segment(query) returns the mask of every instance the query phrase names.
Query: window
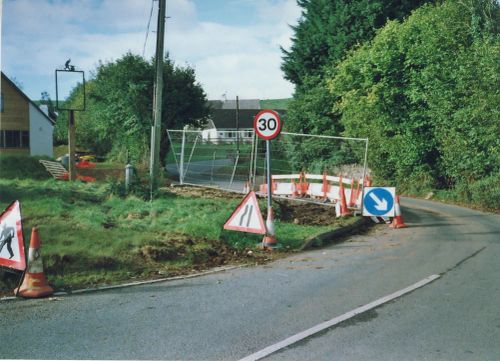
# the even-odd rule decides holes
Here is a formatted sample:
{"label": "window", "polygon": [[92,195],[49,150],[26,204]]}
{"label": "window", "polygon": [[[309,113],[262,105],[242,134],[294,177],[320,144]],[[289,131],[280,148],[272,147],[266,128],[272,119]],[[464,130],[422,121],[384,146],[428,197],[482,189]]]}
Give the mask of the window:
{"label": "window", "polygon": [[4,112],[4,95],[2,92],[0,95],[0,112]]}
{"label": "window", "polygon": [[29,131],[9,130],[2,130],[0,133],[0,148],[29,148],[30,144]]}
{"label": "window", "polygon": [[30,147],[30,142],[29,131],[22,131],[21,134],[21,147],[28,148]]}

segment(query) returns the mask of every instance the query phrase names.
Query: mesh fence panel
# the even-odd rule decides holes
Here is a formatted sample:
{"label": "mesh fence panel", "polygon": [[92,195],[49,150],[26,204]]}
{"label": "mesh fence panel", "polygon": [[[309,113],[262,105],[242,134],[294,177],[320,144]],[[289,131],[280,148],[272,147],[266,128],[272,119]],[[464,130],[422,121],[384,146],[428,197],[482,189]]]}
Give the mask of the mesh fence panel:
{"label": "mesh fence panel", "polygon": [[[266,183],[266,142],[255,136],[254,132],[249,130],[225,132],[223,136],[209,138],[206,131],[188,131],[168,130],[171,149],[167,157],[166,171],[175,180],[182,184],[190,184],[243,192],[248,181],[252,189],[259,190],[261,185]],[[318,175],[341,176],[352,179],[362,179],[366,172],[367,139],[363,139],[299,134],[282,132],[279,136],[271,141],[271,167],[273,176],[307,174]],[[309,182],[321,182],[320,178]]]}

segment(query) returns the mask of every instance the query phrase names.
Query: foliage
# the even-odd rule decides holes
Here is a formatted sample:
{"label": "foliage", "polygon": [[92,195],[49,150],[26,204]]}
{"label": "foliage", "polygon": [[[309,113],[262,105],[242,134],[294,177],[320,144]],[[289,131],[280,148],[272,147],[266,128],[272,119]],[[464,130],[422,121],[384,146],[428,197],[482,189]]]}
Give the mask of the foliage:
{"label": "foliage", "polygon": [[282,99],[270,99],[262,100],[260,101],[260,105],[261,109],[273,109],[284,110],[288,109],[289,102],[293,99],[289,98],[286,98]]}
{"label": "foliage", "polygon": [[499,42],[489,36],[478,39],[471,31],[471,18],[460,3],[450,1],[438,6],[425,6],[418,10],[403,23],[389,22],[372,41],[355,50],[335,68],[335,75],[328,80],[332,96],[339,97],[334,109],[341,114],[341,121],[345,128],[345,135],[370,137],[370,166],[377,176],[394,184],[419,182],[426,187],[439,186],[451,186],[464,180],[473,182],[499,170],[499,96]]}
{"label": "foliage", "polygon": [[[149,151],[152,120],[152,103],[154,72],[154,63],[147,61],[139,56],[128,53],[121,58],[113,62],[99,64],[92,79],[86,83],[87,111],[75,113],[77,144],[101,155],[108,154],[113,158],[124,160],[128,154],[135,162],[147,162]],[[194,70],[188,67],[184,68],[175,66],[167,56],[164,62],[164,81],[161,145],[160,152],[162,159],[167,153],[166,128],[180,128],[187,124],[198,124],[204,121],[208,114],[205,95],[200,85],[196,82]],[[67,113],[63,113],[56,127],[56,138],[60,140],[67,137]],[[71,98],[78,99],[77,94],[83,91],[82,86],[74,89]]]}
{"label": "foliage", "polygon": [[47,157],[33,157],[25,155],[0,155],[0,178],[5,179],[45,179],[49,178],[49,175],[43,166],[39,162],[40,159],[47,159]]}
{"label": "foliage", "polygon": [[[340,112],[333,107],[337,100],[337,96],[329,91],[326,79],[332,78],[336,70],[332,65],[341,61],[349,50],[372,38],[376,30],[384,25],[388,19],[402,19],[418,6],[429,1],[421,0],[417,1],[347,0],[309,0],[307,1],[298,1],[303,10],[302,18],[294,29],[293,43],[290,51],[283,50],[284,54],[282,68],[287,79],[297,85],[293,99],[289,105],[289,110],[286,118],[287,130],[315,134],[340,135],[344,128],[340,121]],[[321,171],[327,163],[341,164],[341,162],[348,162],[353,153],[349,150],[333,148],[319,159],[305,150],[309,145],[292,145],[298,147],[293,160],[298,167],[315,162],[314,167]]]}
{"label": "foliage", "polygon": [[346,51],[358,43],[369,40],[373,37],[375,30],[383,26],[388,19],[400,19],[408,15],[411,11],[427,1],[423,0],[333,0],[297,0],[298,4],[302,9],[302,17],[297,25],[293,27],[294,33],[293,43],[289,52],[282,49],[284,55],[282,67],[286,79],[297,85],[301,86],[307,76],[321,75],[325,65],[339,61],[345,55]]}

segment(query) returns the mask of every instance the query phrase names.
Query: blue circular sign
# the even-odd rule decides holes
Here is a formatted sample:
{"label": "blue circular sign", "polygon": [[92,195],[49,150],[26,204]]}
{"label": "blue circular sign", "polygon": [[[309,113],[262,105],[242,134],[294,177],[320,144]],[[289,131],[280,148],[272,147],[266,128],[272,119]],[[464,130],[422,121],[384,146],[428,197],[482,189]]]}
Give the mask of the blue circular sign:
{"label": "blue circular sign", "polygon": [[371,214],[375,216],[384,216],[388,214],[393,208],[394,204],[394,200],[392,194],[387,190],[383,188],[376,188],[371,190],[364,196],[364,206],[367,211]]}

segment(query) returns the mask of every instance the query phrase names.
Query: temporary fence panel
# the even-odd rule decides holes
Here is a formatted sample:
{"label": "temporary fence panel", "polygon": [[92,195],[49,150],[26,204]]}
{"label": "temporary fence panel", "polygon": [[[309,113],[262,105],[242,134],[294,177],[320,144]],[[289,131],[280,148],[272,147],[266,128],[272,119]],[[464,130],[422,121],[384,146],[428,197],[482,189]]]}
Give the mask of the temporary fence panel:
{"label": "temporary fence panel", "polygon": [[[279,136],[271,141],[272,192],[274,197],[286,197],[306,201],[336,203],[340,198],[340,182],[342,182],[345,196],[350,207],[359,207],[365,179],[369,174],[367,167],[368,140],[363,138],[354,138],[281,132]],[[264,141],[255,136],[254,132],[247,130],[243,131],[227,130],[209,133],[202,130],[168,130],[168,134],[171,150],[167,157],[166,169],[169,175],[182,184],[190,184],[241,192],[253,189],[264,194],[267,190],[266,177],[266,147]]]}

